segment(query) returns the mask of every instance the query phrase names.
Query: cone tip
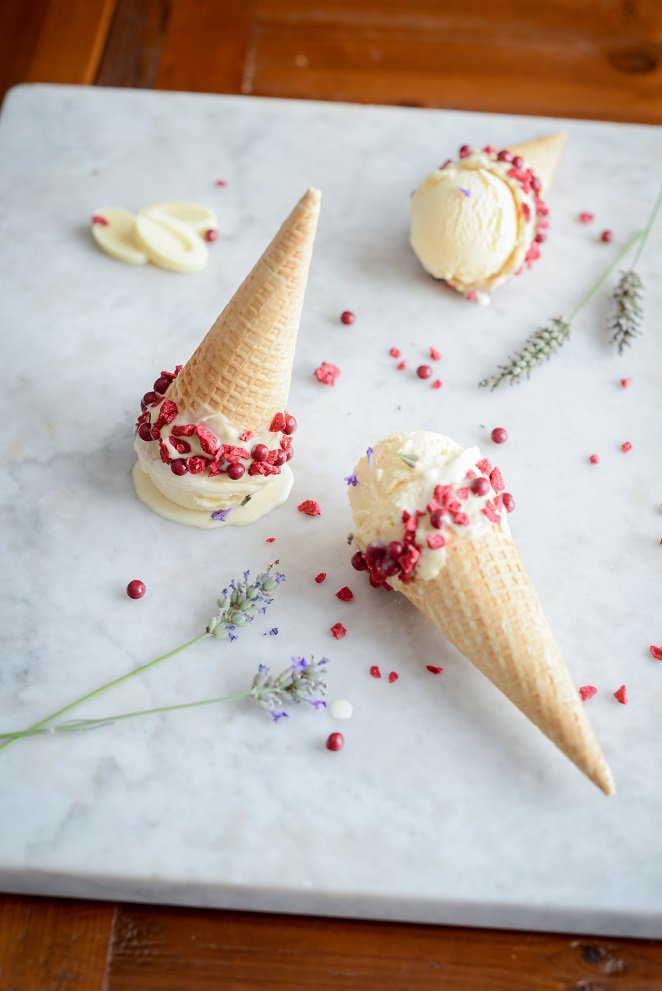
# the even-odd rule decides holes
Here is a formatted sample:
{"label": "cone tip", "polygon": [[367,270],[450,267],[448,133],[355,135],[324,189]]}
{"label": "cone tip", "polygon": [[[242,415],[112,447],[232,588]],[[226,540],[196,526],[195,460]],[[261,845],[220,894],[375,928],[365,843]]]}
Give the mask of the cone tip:
{"label": "cone tip", "polygon": [[609,796],[614,795],[616,791],[615,784],[612,773],[604,759],[599,762],[597,767],[593,768],[589,775],[590,779],[600,788],[605,795]]}
{"label": "cone tip", "polygon": [[321,191],[314,187],[309,187],[299,202],[299,205],[305,207],[316,210],[319,206],[321,199]]}

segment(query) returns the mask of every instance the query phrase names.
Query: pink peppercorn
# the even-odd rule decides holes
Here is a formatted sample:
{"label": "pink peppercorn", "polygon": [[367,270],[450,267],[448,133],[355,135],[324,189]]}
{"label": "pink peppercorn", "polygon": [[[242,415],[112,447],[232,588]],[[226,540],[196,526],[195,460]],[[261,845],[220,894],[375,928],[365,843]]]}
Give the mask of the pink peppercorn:
{"label": "pink peppercorn", "polygon": [[491,434],[491,438],[493,442],[497,444],[501,444],[506,442],[508,438],[508,434],[504,427],[497,427],[492,430]]}
{"label": "pink peppercorn", "polygon": [[478,496],[484,496],[490,491],[490,484],[487,478],[481,476],[473,479],[470,485],[471,491]]}
{"label": "pink peppercorn", "polygon": [[502,500],[503,506],[507,513],[511,513],[515,509],[516,505],[514,497],[510,493],[504,492],[502,496]]}
{"label": "pink peppercorn", "polygon": [[627,453],[632,450],[632,443],[629,441],[627,441],[621,444],[621,451],[625,453]]}
{"label": "pink peppercorn", "polygon": [[612,241],[614,236],[612,230],[604,230],[599,237],[602,242],[608,243]]}
{"label": "pink peppercorn", "polygon": [[459,152],[459,158],[465,158],[472,154],[472,150],[469,145],[465,144],[460,147]]}
{"label": "pink peppercorn", "polygon": [[396,347],[391,347],[389,351],[389,355],[394,358],[399,358],[401,355],[400,349]]}
{"label": "pink peppercorn", "polygon": [[217,240],[218,236],[218,231],[212,228],[205,231],[204,235],[204,239],[208,242],[213,242]]}
{"label": "pink peppercorn", "polygon": [[592,464],[598,464],[599,462],[599,456],[596,454],[591,454],[589,458],[589,462]]}
{"label": "pink peppercorn", "polygon": [[326,748],[332,752],[336,752],[342,749],[345,741],[342,733],[338,732],[333,732],[328,737],[326,743]]}
{"label": "pink peppercorn", "polygon": [[422,379],[428,379],[432,374],[432,368],[428,365],[420,365],[416,370],[417,376]]}
{"label": "pink peppercorn", "polygon": [[355,314],[351,311],[347,310],[342,312],[340,318],[342,323],[346,325],[350,325],[354,323],[355,319]]}
{"label": "pink peppercorn", "polygon": [[590,212],[582,212],[579,216],[580,222],[584,224],[592,222],[594,218],[594,214]]}
{"label": "pink peppercorn", "polygon": [[138,599],[144,597],[146,590],[146,585],[140,580],[135,579],[129,582],[126,589],[127,595],[133,599]]}
{"label": "pink peppercorn", "polygon": [[623,389],[628,388],[631,382],[631,378],[623,378],[620,380],[620,384]]}

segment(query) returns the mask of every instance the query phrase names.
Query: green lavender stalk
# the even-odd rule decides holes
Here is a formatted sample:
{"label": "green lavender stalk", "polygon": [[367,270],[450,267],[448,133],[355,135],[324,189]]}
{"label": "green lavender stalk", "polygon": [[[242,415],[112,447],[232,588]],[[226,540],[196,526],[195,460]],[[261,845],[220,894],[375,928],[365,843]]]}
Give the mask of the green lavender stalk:
{"label": "green lavender stalk", "polygon": [[1,735],[0,751],[22,736],[37,732],[84,703],[97,697],[173,657],[208,637],[232,640],[238,637],[237,628],[249,624],[261,613],[265,613],[272,601],[271,594],[285,578],[281,573],[271,574],[276,562],[258,575],[253,583],[249,583],[249,572],[245,572],[242,579],[233,579],[223,591],[217,601],[218,611],[211,619],[204,632],[177,647],[75,699],[36,723],[26,731]]}
{"label": "green lavender stalk", "polygon": [[45,725],[45,721],[28,729],[0,734],[6,745],[26,737],[74,732],[111,725],[117,722],[151,715],[167,713],[240,700],[253,700],[260,708],[268,710],[275,721],[288,716],[284,707],[292,703],[308,702],[315,708],[326,707],[326,702],[314,695],[324,696],[326,689],[324,678],[324,668],[328,661],[327,657],[318,661],[295,657],[287,668],[273,679],[267,666],[260,665],[248,690],[228,695],[116,714],[98,718],[73,720],[53,725]]}
{"label": "green lavender stalk", "polygon": [[621,261],[639,240],[644,237],[645,231],[640,231],[633,235],[609,266],[584,295],[566,318],[562,316],[553,318],[543,327],[530,336],[521,350],[509,359],[505,365],[500,366],[496,373],[480,382],[480,387],[488,387],[493,390],[504,381],[509,381],[511,385],[519,383],[524,377],[528,378],[532,370],[552,357],[570,337],[572,322],[585,305],[590,301]]}
{"label": "green lavender stalk", "polygon": [[647,225],[642,234],[631,268],[623,272],[612,295],[611,342],[616,345],[619,354],[623,354],[624,350],[632,344],[633,339],[641,333],[641,325],[643,318],[643,291],[644,287],[639,274],[635,271],[662,204],[662,187],[661,187]]}

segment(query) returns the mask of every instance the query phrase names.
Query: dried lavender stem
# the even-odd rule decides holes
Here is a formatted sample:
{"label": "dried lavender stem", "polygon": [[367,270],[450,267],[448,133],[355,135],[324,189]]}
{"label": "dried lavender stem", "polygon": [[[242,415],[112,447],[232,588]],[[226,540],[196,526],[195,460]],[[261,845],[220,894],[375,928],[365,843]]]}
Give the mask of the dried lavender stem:
{"label": "dried lavender stem", "polygon": [[636,242],[644,237],[646,230],[644,229],[634,234],[627,243],[616,256],[612,262],[595,283],[591,287],[578,303],[567,318],[567,322],[571,322],[601,287],[619,264],[632,248]]}
{"label": "dried lavender stem", "polygon": [[635,269],[640,259],[649,236],[655,223],[659,211],[662,204],[662,185],[648,222],[642,233],[642,237],[638,246],[632,266],[632,269]]}

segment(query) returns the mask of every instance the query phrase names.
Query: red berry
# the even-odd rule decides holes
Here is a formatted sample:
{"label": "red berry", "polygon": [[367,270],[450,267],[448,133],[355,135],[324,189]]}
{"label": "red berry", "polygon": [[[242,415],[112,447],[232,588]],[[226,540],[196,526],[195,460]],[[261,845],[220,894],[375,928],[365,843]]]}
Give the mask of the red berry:
{"label": "red berry", "polygon": [[393,577],[401,570],[397,560],[388,556],[379,561],[381,572],[385,577]]}
{"label": "red berry", "polygon": [[277,452],[273,462],[274,465],[280,467],[284,465],[287,461],[287,452],[281,450]]}
{"label": "red berry", "polygon": [[138,432],[139,437],[144,441],[148,442],[153,440],[152,434],[152,430],[151,426],[149,422],[145,422],[140,425]]}
{"label": "red berry", "polygon": [[403,554],[405,549],[405,544],[401,541],[391,541],[388,546],[388,556],[395,559],[399,558]]}
{"label": "red berry", "polygon": [[589,458],[589,462],[592,464],[598,464],[599,462],[599,456],[596,454],[591,454]]}
{"label": "red berry", "polygon": [[613,232],[610,230],[604,230],[600,236],[600,241],[607,243],[611,242],[613,239]]}
{"label": "red berry", "polygon": [[524,159],[520,156],[514,156],[512,159],[512,163],[513,167],[517,169],[521,169],[524,164]]}
{"label": "red berry", "polygon": [[509,150],[505,149],[499,152],[497,156],[497,160],[509,163],[513,161],[513,155]]}
{"label": "red berry", "polygon": [[154,382],[153,386],[154,392],[161,394],[165,394],[171,383],[171,379],[165,376],[161,376]]}
{"label": "red berry", "polygon": [[383,559],[386,555],[387,550],[386,545],[383,541],[375,540],[368,544],[365,554],[366,558],[371,562]]}
{"label": "red berry", "polygon": [[209,229],[204,232],[204,237],[207,242],[213,242],[217,240],[218,236],[218,231],[215,229]]}
{"label": "red berry", "polygon": [[126,589],[128,596],[133,599],[138,599],[144,597],[146,590],[146,585],[140,580],[135,579],[129,582]]}
{"label": "red berry", "polygon": [[417,376],[422,379],[428,379],[432,374],[432,368],[428,365],[419,365],[416,371]]}
{"label": "red berry", "polygon": [[331,751],[338,751],[342,749],[345,741],[342,733],[338,732],[333,732],[328,737],[326,743],[326,748]]}
{"label": "red berry", "polygon": [[515,509],[516,505],[514,497],[510,493],[504,492],[502,498],[503,506],[507,513],[511,513]]}
{"label": "red berry", "polygon": [[459,152],[459,158],[463,158],[467,157],[472,154],[472,150],[470,146],[465,144],[460,147]]}
{"label": "red berry", "polygon": [[282,429],[282,432],[287,435],[291,435],[296,431],[297,427],[297,421],[295,417],[288,414],[285,418],[285,425]]}
{"label": "red berry", "polygon": [[621,444],[621,451],[625,453],[628,453],[631,449],[632,451],[632,444],[630,441],[626,441]]}
{"label": "red berry", "polygon": [[546,235],[542,232],[538,232],[534,238],[534,242],[540,244],[540,243],[544,243],[546,240]]}
{"label": "red berry", "polygon": [[368,565],[366,561],[365,557],[361,551],[356,551],[351,558],[351,564],[354,569],[358,571],[363,571],[368,569]]}
{"label": "red berry", "polygon": [[340,318],[342,323],[346,325],[351,325],[355,320],[355,314],[351,311],[347,310],[342,312]]}
{"label": "red berry", "polygon": [[436,529],[440,529],[443,525],[444,521],[444,514],[442,510],[435,510],[430,517],[430,522],[432,526]]}
{"label": "red berry", "polygon": [[487,478],[481,476],[476,478],[471,481],[470,487],[473,493],[478,496],[486,496],[490,489],[490,484]]}
{"label": "red berry", "polygon": [[170,466],[171,471],[178,476],[182,476],[188,472],[187,464],[186,463],[186,459],[182,458],[178,458],[171,461]]}
{"label": "red berry", "polygon": [[530,181],[531,187],[537,193],[542,187],[541,181],[536,175],[532,176]]}
{"label": "red berry", "polygon": [[505,443],[507,441],[508,437],[507,431],[502,427],[497,427],[492,430],[491,434],[491,438],[494,443],[499,444]]}
{"label": "red berry", "polygon": [[155,392],[151,391],[146,393],[143,397],[142,402],[146,405],[150,405],[159,401],[161,397]]}
{"label": "red berry", "polygon": [[580,222],[585,224],[591,222],[594,218],[594,214],[589,212],[582,212],[579,216]]}
{"label": "red berry", "polygon": [[399,358],[401,354],[400,350],[396,347],[391,347],[389,351],[389,355],[394,358]]}
{"label": "red berry", "polygon": [[622,388],[628,388],[631,382],[631,378],[623,378],[620,380],[620,384]]}
{"label": "red berry", "polygon": [[287,461],[289,461],[294,457],[294,453],[293,449],[289,448],[286,452],[286,457]]}
{"label": "red berry", "polygon": [[227,470],[227,476],[233,480],[237,480],[241,478],[245,473],[245,468],[243,464],[237,462],[237,463],[230,464]]}
{"label": "red berry", "polygon": [[228,186],[228,180],[224,179],[220,179],[216,180],[215,185],[220,188],[224,188]]}
{"label": "red berry", "polygon": [[267,446],[263,444],[257,444],[252,448],[251,455],[253,460],[258,462],[262,462],[266,460],[269,454],[269,450]]}
{"label": "red berry", "polygon": [[488,144],[482,149],[484,153],[489,154],[495,154],[496,150],[492,145]]}

